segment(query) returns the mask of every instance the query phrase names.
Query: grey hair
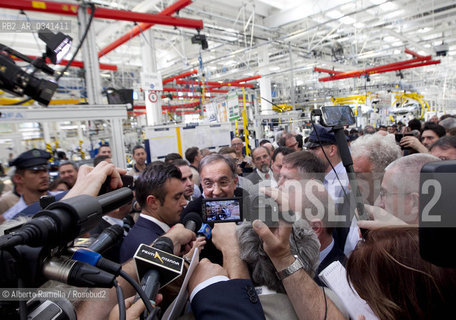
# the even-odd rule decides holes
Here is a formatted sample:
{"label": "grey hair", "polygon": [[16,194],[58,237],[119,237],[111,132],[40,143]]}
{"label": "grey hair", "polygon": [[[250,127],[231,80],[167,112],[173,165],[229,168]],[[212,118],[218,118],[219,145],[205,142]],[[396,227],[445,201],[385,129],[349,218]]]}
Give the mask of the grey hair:
{"label": "grey hair", "polygon": [[373,165],[373,172],[379,173],[383,173],[386,167],[392,162],[401,157],[402,153],[400,147],[396,143],[393,135],[384,136],[377,134],[371,135],[364,135],[355,140],[351,145],[351,150],[352,158],[357,158],[361,156],[367,156]]}
{"label": "grey hair", "polygon": [[76,163],[72,161],[68,160],[63,160],[65,161],[61,161],[59,165],[59,168],[64,165],[72,165],[75,170],[78,171],[78,167]]}
{"label": "grey hair", "polygon": [[376,131],[374,127],[370,125],[366,125],[363,130],[363,132],[365,135],[370,134],[374,134]]}
{"label": "grey hair", "polygon": [[[270,289],[282,294],[286,292],[280,280],[277,278],[274,265],[264,250],[262,241],[253,229],[250,222],[245,222],[237,227],[237,233],[240,250],[240,258],[247,263],[252,280],[255,285],[265,285]],[[304,265],[304,270],[313,278],[319,262],[320,244],[315,233],[304,219],[300,219],[293,224],[293,231],[290,237],[290,247],[292,255],[298,255]]]}
{"label": "grey hair", "polygon": [[229,167],[233,177],[234,179],[237,175],[236,171],[237,169],[237,165],[234,159],[233,160],[230,156],[219,154],[210,154],[202,159],[200,162],[198,170],[201,174],[203,168],[207,165],[208,165],[215,162],[222,161],[226,163]]}
{"label": "grey hair", "polygon": [[439,122],[439,125],[443,126],[446,130],[449,130],[455,127],[456,127],[456,118],[451,117],[447,117],[449,118],[444,119]]}
{"label": "grey hair", "polygon": [[427,153],[417,153],[400,158],[394,161],[385,168],[385,171],[393,170],[401,174],[395,176],[395,184],[402,190],[410,192],[419,192],[420,172],[423,166],[427,163],[437,161],[442,161],[437,157]]}

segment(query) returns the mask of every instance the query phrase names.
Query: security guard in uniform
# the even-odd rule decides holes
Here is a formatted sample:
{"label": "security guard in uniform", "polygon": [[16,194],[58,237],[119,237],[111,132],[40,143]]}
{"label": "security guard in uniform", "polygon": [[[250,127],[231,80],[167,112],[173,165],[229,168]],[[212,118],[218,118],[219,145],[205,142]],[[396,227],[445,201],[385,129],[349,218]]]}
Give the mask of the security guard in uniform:
{"label": "security guard in uniform", "polygon": [[20,199],[17,203],[3,214],[3,217],[7,220],[12,219],[18,215],[21,211],[31,204],[40,200],[40,197],[48,194],[49,184],[49,174],[48,172],[49,168],[48,161],[51,157],[50,153],[39,149],[33,149],[20,154],[17,158],[13,160],[12,165],[16,167],[16,174],[22,183],[23,185],[23,193]]}

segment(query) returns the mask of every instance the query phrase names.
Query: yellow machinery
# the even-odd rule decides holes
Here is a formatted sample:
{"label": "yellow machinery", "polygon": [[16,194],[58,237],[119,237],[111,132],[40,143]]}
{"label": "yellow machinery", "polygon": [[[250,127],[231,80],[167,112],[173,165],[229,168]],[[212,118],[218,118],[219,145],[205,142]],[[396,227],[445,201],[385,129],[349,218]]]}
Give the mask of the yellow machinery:
{"label": "yellow machinery", "polygon": [[421,121],[424,117],[427,108],[428,113],[430,110],[431,112],[429,104],[423,99],[423,95],[419,94],[415,92],[408,93],[404,92],[393,92],[394,95],[395,93],[394,99],[395,99],[392,104],[392,107],[397,110],[398,110],[414,103],[418,103],[421,107],[421,111],[419,117]]}
{"label": "yellow machinery", "polygon": [[356,95],[336,98],[332,97],[331,100],[332,101],[334,105],[353,105],[355,106],[353,111],[355,116],[358,116],[360,105],[366,105],[371,101],[374,96],[371,92],[367,92],[366,94],[362,95]]}

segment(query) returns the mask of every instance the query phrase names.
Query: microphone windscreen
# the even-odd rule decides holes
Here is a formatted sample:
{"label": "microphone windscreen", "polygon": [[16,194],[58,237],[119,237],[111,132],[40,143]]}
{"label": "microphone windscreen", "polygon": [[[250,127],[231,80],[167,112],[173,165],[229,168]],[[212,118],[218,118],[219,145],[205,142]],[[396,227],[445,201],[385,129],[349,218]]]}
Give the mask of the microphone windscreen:
{"label": "microphone windscreen", "polygon": [[[185,215],[182,219],[182,223],[186,228],[190,229],[194,232],[195,232],[201,228],[202,223],[202,219],[200,215],[198,213],[194,212],[189,212],[189,213]],[[189,228],[190,225],[192,225],[192,228]]]}

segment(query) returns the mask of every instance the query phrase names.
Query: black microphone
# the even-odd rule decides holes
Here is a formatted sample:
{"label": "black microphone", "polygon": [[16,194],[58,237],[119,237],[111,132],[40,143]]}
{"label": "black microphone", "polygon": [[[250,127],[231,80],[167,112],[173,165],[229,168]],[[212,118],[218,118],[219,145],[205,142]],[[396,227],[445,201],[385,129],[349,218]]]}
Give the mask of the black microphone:
{"label": "black microphone", "polygon": [[107,250],[115,244],[122,238],[124,233],[124,229],[120,225],[114,224],[104,229],[92,244],[88,248],[93,251],[103,254]]}
{"label": "black microphone", "polygon": [[135,222],[132,216],[132,215],[129,214],[123,218],[123,228],[126,234],[128,234],[133,226],[134,226]]}
{"label": "black microphone", "polygon": [[138,276],[141,280],[141,286],[149,300],[154,300],[160,288],[171,282],[182,274],[183,268],[183,259],[172,254],[173,250],[172,240],[165,236],[158,238],[153,247],[142,244],[138,249],[134,257],[136,264]]}
{"label": "black microphone", "polygon": [[45,209],[37,213],[30,222],[25,223],[20,229],[0,238],[0,249],[15,246],[19,244],[24,244],[35,247],[43,245],[50,246],[64,245],[83,233],[87,232],[96,226],[103,215],[124,204],[130,202],[133,196],[132,191],[128,188],[121,188],[98,197],[93,197],[86,195],[80,195],[62,201],[54,202]]}
{"label": "black microphone", "polygon": [[82,287],[92,287],[111,288],[115,279],[115,275],[104,271],[89,264],[61,257],[53,257],[44,263],[43,268],[43,272],[44,276],[51,280],[59,281],[73,286]]}
{"label": "black microphone", "polygon": [[185,227],[185,228],[190,230],[194,232],[195,234],[201,227],[202,223],[202,219],[201,217],[198,213],[194,212],[189,212],[189,213],[185,215],[182,219],[182,223]]}

